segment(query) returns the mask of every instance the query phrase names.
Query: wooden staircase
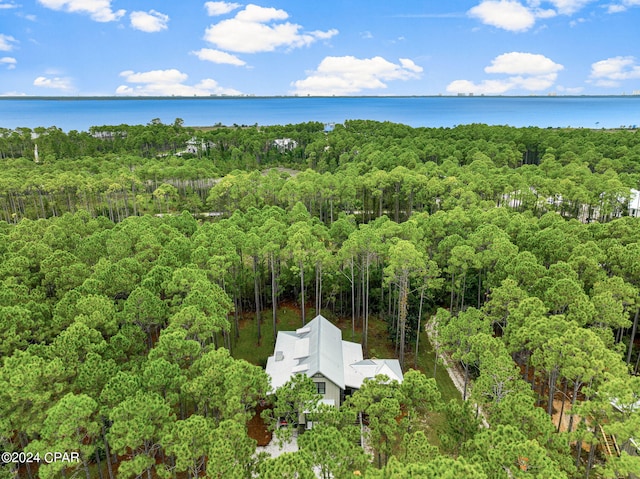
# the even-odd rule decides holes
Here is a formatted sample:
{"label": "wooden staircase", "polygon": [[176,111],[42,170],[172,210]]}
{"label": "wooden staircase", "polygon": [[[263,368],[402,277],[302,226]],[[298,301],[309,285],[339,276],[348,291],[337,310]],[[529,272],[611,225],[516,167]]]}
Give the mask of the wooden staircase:
{"label": "wooden staircase", "polygon": [[620,450],[615,438],[615,436],[607,434],[604,430],[600,424],[599,427],[603,440],[603,448],[608,456],[620,456]]}

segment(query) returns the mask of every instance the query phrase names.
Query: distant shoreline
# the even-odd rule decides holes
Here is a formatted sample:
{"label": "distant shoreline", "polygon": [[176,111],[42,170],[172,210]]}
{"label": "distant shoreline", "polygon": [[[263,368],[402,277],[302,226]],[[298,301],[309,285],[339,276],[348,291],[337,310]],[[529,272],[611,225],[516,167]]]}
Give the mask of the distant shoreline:
{"label": "distant shoreline", "polygon": [[464,99],[475,99],[479,98],[492,99],[548,99],[559,98],[563,99],[570,98],[640,98],[640,95],[634,94],[611,95],[495,95],[387,95],[381,96],[377,95],[341,96],[295,96],[287,95],[261,96],[257,95],[219,96],[215,95],[209,96],[25,96],[0,96],[0,100],[46,100],[57,101],[118,100],[128,101],[135,100],[237,100],[276,99],[280,100],[289,99],[379,99],[427,98],[432,99],[442,98],[451,99],[455,98]]}
{"label": "distant shoreline", "polygon": [[96,96],[0,97],[0,127],[7,128],[25,127],[32,128],[55,125],[65,131],[86,131],[94,125],[145,124],[155,119],[168,124],[179,118],[184,125],[281,125],[311,122],[342,123],[348,120],[363,119],[402,124],[413,127],[452,127],[465,124],[509,125],[515,127],[534,126],[544,128],[580,127],[593,129],[627,127],[640,125],[640,95],[628,96],[457,96],[345,96],[341,97],[249,96],[164,97]]}

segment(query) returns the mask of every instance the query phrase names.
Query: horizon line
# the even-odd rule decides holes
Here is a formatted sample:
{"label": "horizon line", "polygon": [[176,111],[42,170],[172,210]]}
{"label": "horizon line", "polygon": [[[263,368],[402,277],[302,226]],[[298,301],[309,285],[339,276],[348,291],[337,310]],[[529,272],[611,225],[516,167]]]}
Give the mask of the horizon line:
{"label": "horizon line", "polygon": [[207,96],[203,95],[187,96],[169,95],[147,96],[89,95],[78,95],[74,96],[68,95],[0,95],[0,99],[21,100],[43,99],[48,100],[83,100],[94,99],[117,100],[133,100],[156,99],[170,100],[175,99],[287,99],[307,99],[320,98],[324,99],[335,98],[377,98],[381,99],[388,98],[566,98],[571,97],[575,98],[594,97],[640,97],[639,93],[603,94],[563,94],[521,95],[502,95],[470,94],[430,94],[420,95],[416,94],[396,95],[275,95],[211,95]]}

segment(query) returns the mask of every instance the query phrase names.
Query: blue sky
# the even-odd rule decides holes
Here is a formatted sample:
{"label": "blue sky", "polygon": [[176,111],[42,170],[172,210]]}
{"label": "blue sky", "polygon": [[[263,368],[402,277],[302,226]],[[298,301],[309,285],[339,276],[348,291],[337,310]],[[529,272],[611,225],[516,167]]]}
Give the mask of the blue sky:
{"label": "blue sky", "polygon": [[496,95],[629,94],[640,91],[640,0],[323,0],[261,0],[254,3],[183,0],[0,0],[0,95],[77,96],[186,95],[455,95],[461,93]]}

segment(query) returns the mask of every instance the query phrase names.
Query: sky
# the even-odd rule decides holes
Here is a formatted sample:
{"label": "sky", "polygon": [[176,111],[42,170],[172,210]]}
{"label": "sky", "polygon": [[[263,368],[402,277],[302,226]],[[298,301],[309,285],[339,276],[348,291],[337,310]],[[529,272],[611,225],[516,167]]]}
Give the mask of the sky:
{"label": "sky", "polygon": [[615,95],[640,93],[640,0],[257,0],[253,3],[187,0],[0,0],[0,96],[176,96],[213,95],[300,96],[459,95]]}

